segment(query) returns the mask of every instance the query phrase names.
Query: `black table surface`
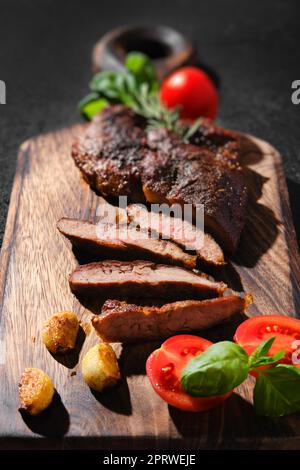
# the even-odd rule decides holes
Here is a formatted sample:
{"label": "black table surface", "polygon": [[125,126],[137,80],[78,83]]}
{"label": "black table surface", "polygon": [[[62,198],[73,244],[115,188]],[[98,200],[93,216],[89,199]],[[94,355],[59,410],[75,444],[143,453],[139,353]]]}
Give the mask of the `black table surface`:
{"label": "black table surface", "polygon": [[279,150],[283,157],[296,230],[300,239],[300,207],[298,203],[300,192],[300,105],[293,105],[291,99],[291,83],[300,78],[300,0],[222,0],[149,0],[100,0],[0,0],[0,79],[6,81],[7,93],[7,105],[0,105],[0,245],[2,240],[19,145],[25,140],[32,136],[67,126],[80,120],[76,106],[77,102],[86,92],[91,73],[90,68],[90,54],[93,44],[108,30],[122,24],[164,24],[174,27],[195,41],[201,62],[213,70],[219,76],[221,101],[218,122],[222,125],[255,135],[270,142]]}

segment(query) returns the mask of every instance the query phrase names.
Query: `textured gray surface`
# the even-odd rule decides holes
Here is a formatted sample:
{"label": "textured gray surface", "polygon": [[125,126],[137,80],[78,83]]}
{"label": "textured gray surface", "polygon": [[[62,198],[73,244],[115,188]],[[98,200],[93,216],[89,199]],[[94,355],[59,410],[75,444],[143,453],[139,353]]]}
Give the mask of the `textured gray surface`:
{"label": "textured gray surface", "polygon": [[299,236],[300,212],[298,203],[300,190],[300,107],[291,103],[291,81],[300,78],[300,31],[299,24],[300,2],[295,0],[263,0],[259,2],[240,0],[217,1],[179,0],[168,1],[156,0],[145,2],[138,0],[114,1],[42,0],[0,0],[0,79],[5,80],[7,85],[7,104],[0,107],[0,244],[2,239],[14,172],[18,145],[27,138],[71,124],[79,120],[76,106],[77,100],[85,94],[90,76],[90,51],[96,40],[108,30],[121,24],[162,23],[175,27],[193,39],[198,45],[200,59],[218,74],[220,81],[221,106],[218,121],[223,125],[254,134],[272,143],[283,154],[295,224]]}

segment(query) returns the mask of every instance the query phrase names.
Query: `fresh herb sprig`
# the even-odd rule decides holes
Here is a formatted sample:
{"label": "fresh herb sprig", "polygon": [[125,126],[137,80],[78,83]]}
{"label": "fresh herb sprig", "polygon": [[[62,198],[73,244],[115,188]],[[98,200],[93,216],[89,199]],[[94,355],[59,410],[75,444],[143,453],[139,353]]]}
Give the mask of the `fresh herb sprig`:
{"label": "fresh herb sprig", "polygon": [[[201,354],[190,360],[182,372],[181,383],[184,390],[192,396],[205,397],[224,395],[245,381],[249,372],[255,371],[257,375],[253,398],[255,409],[258,415],[276,417],[300,411],[300,369],[292,365],[278,364],[285,354],[284,350],[280,351],[272,356],[267,355],[275,339],[273,336],[260,344],[253,353],[249,356],[243,348],[237,344],[229,341],[225,341],[214,344]],[[273,366],[266,368],[261,366]]]}
{"label": "fresh herb sprig", "polygon": [[176,133],[183,141],[187,142],[198,129],[201,122],[201,118],[191,125],[186,124],[180,121],[180,109],[169,109],[161,104],[158,91],[159,87],[154,67],[150,59],[146,55],[139,52],[131,52],[126,56],[124,72],[105,71],[97,73],[92,79],[89,85],[91,93],[79,102],[79,108],[83,116],[89,120],[106,106],[111,103],[121,103],[131,108],[138,114],[142,116],[147,120],[148,126],[148,130],[159,127],[164,127]]}

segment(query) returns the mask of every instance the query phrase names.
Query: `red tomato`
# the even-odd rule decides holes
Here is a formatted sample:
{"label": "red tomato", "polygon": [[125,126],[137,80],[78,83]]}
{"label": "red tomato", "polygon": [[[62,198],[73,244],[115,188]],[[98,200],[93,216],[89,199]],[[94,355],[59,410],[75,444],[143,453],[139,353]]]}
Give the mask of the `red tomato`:
{"label": "red tomato", "polygon": [[163,104],[168,108],[181,107],[181,117],[184,119],[195,119],[201,116],[213,119],[216,117],[218,105],[218,96],[217,91],[212,81],[204,71],[194,67],[184,67],[174,72],[163,81],[161,88],[160,96]]}
{"label": "red tomato", "polygon": [[252,353],[260,343],[269,338],[275,336],[275,339],[273,344],[269,351],[268,355],[272,355],[283,349],[286,351],[285,357],[279,361],[281,363],[292,364],[299,367],[298,360],[300,363],[300,320],[288,317],[277,315],[264,315],[251,318],[242,323],[237,329],[234,338],[234,340],[246,350],[248,354]]}
{"label": "red tomato", "polygon": [[225,395],[214,397],[193,397],[187,394],[182,388],[180,382],[182,371],[190,359],[206,350],[212,343],[200,337],[191,335],[178,335],[170,338],[163,343],[160,348],[154,351],[149,357],[146,364],[146,371],[151,384],[158,395],[169,404],[182,410],[195,412],[200,411],[205,411],[220,405],[232,392]]}

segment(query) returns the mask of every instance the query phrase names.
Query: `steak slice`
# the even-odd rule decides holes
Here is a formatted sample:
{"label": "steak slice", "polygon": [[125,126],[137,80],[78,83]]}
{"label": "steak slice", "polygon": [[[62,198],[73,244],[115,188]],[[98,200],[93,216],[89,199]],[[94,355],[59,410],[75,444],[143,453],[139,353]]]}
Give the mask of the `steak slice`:
{"label": "steak slice", "polygon": [[98,296],[102,299],[112,298],[136,297],[149,298],[156,297],[174,299],[172,300],[193,298],[196,299],[209,298],[222,295],[227,286],[222,282],[216,282],[209,279],[203,275],[176,266],[164,265],[141,260],[129,262],[112,260],[107,260],[102,262],[78,266],[70,276],[69,281],[71,289],[75,294],[92,295]]}
{"label": "steak slice", "polygon": [[235,314],[242,312],[251,301],[249,296],[243,297],[237,294],[206,300],[186,300],[166,304],[160,307],[150,306],[141,306],[134,304],[130,304],[116,300],[107,300],[102,307],[101,314],[93,317],[92,323],[97,333],[104,341],[113,342],[132,342],[147,339],[153,339],[172,335],[178,332],[204,329],[208,328],[229,318]]}
{"label": "steak slice", "polygon": [[197,204],[204,204],[205,226],[208,231],[212,232],[229,252],[234,252],[237,247],[242,229],[245,224],[247,192],[243,171],[238,161],[238,147],[236,141],[229,141],[223,146],[186,144],[180,141],[176,135],[162,128],[150,132],[148,138],[148,145],[153,151],[148,152],[142,162],[142,175],[143,191],[147,201],[154,203],[180,204],[182,207],[186,204],[192,204],[196,215]]}
{"label": "steak slice", "polygon": [[140,179],[140,162],[143,158],[145,150],[146,139],[144,129],[145,121],[128,108],[122,105],[115,105],[106,108],[94,117],[85,134],[72,147],[72,156],[76,164],[91,187],[106,197],[129,196],[132,201],[140,202],[144,200]]}
{"label": "steak slice", "polygon": [[221,266],[225,264],[224,254],[221,248],[209,234],[205,233],[187,221],[175,217],[171,217],[165,214],[152,211],[151,212],[137,204],[131,204],[126,208],[129,220],[137,224],[143,229],[147,228],[151,231],[158,233],[162,238],[169,239],[185,249],[195,251],[199,260],[206,265],[211,266]]}
{"label": "steak slice", "polygon": [[73,246],[82,250],[85,252],[101,257],[115,257],[123,259],[125,258],[128,251],[125,244],[120,240],[111,236],[109,240],[106,238],[101,238],[97,236],[96,225],[88,221],[68,218],[63,218],[58,221],[57,227],[60,233],[70,240]]}
{"label": "steak slice", "polygon": [[150,238],[149,232],[137,231],[122,225],[118,227],[104,225],[100,223],[95,224],[77,219],[73,219],[61,218],[57,226],[60,232],[71,241],[73,245],[81,248],[102,258],[109,258],[127,260],[133,260],[137,258],[143,258],[149,260],[182,266],[192,269],[196,267],[196,256],[184,252],[180,247],[173,243],[165,240],[155,239]]}

